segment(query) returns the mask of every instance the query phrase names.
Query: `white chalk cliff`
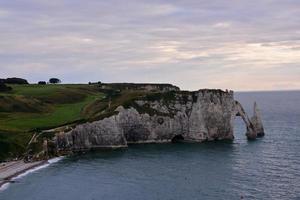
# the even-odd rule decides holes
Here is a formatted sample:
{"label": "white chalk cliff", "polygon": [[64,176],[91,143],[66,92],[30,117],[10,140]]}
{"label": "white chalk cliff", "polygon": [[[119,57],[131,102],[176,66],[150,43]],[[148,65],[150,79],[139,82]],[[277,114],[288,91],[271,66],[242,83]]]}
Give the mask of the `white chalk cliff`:
{"label": "white chalk cliff", "polygon": [[234,121],[237,116],[241,116],[246,125],[246,135],[248,139],[255,139],[256,137],[265,135],[260,114],[256,104],[254,107],[254,116],[250,119],[239,102],[234,100],[234,96],[232,91],[210,90],[205,89],[194,92],[173,91],[173,92],[152,98],[141,98],[133,100],[130,105],[120,105],[116,110],[115,114],[103,119],[78,125],[70,131],[57,134],[55,138],[55,143],[58,150],[63,150],[78,151],[96,148],[119,147],[127,147],[128,144],[135,143],[157,143],[177,141],[198,142],[217,140],[234,139]]}

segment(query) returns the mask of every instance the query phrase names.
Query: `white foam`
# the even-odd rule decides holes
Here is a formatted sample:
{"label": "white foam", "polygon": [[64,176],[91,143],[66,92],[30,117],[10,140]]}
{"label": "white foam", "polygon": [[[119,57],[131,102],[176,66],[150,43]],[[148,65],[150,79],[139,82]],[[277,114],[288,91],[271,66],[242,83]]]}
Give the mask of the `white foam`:
{"label": "white foam", "polygon": [[10,184],[11,183],[7,183],[3,184],[0,188],[0,192],[8,188]]}
{"label": "white foam", "polygon": [[48,163],[52,164],[58,162],[64,158],[64,156],[59,156],[61,157],[58,157],[48,160]]}
{"label": "white foam", "polygon": [[[12,178],[11,181],[13,181],[21,178],[29,174],[37,171],[41,169],[45,168],[54,163],[56,163],[63,159],[64,157],[62,156],[60,157],[59,157],[51,159],[48,160],[47,163],[44,164],[33,168],[28,170],[23,173],[18,175],[18,176]],[[10,184],[11,183],[7,183],[3,184],[0,188],[0,191],[2,191],[8,188]]]}

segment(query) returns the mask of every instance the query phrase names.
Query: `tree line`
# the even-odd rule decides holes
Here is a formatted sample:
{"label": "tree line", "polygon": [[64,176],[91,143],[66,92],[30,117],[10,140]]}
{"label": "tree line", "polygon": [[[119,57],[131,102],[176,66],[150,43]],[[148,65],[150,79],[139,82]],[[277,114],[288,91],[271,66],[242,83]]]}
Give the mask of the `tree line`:
{"label": "tree line", "polygon": [[[13,78],[0,79],[0,84],[25,84],[29,84],[27,80],[22,78],[13,77]],[[57,78],[50,78],[48,82],[48,83],[52,84],[56,84],[61,83],[61,80]],[[39,81],[38,84],[47,84],[47,82],[45,81]]]}
{"label": "tree line", "polygon": [[[25,85],[30,83],[26,80],[26,79],[14,77],[11,78],[1,79],[0,80],[0,92],[6,92],[12,90],[12,87],[6,85],[8,84],[12,84]],[[61,80],[57,78],[50,78],[48,82],[48,83],[52,84],[57,84],[61,83]],[[46,81],[39,81],[38,84],[41,85],[46,85],[47,83]]]}
{"label": "tree line", "polygon": [[[57,84],[61,83],[61,80],[57,78],[50,78],[48,82],[49,83],[52,84]],[[46,85],[47,83],[46,81],[39,81],[38,84],[42,85]]]}

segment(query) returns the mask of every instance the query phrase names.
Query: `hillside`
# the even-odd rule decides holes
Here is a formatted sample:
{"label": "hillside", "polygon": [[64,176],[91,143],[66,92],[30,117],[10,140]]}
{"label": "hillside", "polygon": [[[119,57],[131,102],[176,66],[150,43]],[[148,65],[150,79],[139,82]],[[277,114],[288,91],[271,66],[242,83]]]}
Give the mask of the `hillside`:
{"label": "hillside", "polygon": [[6,157],[14,157],[25,151],[25,147],[35,131],[45,129],[51,128],[67,124],[86,119],[86,116],[82,112],[86,106],[104,97],[103,93],[99,92],[97,87],[88,85],[8,85],[13,88],[11,92],[0,93],[0,159]]}
{"label": "hillside", "polygon": [[104,118],[113,114],[115,109],[120,105],[129,104],[133,98],[141,97],[164,90],[165,91],[180,90],[176,87],[168,84],[134,84],[130,83],[112,84],[100,84],[76,84],[40,85],[36,84],[20,85],[7,85],[13,89],[7,92],[0,92],[0,161],[8,157],[12,158],[21,156],[26,150],[27,145],[34,133],[38,133],[41,131],[67,125],[71,126],[88,121],[92,121]]}

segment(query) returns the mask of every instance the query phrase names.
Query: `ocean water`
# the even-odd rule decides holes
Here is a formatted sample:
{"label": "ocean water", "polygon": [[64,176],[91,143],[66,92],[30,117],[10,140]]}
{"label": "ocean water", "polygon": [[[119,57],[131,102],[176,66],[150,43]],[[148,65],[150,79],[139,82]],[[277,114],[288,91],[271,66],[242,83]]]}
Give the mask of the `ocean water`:
{"label": "ocean water", "polygon": [[252,114],[253,102],[256,100],[261,110],[265,127],[266,137],[253,141],[247,141],[245,134],[245,128],[241,120],[237,118],[235,129],[235,140],[231,142],[216,142],[196,144],[162,144],[132,145],[128,149],[87,153],[66,158],[45,168],[36,171],[19,179],[0,193],[0,200],[78,200],[119,199],[141,200],[160,199],[164,200],[199,199],[226,199],[230,200],[237,199],[300,199],[300,92],[268,92],[236,93],[235,97],[241,102],[248,112]]}

